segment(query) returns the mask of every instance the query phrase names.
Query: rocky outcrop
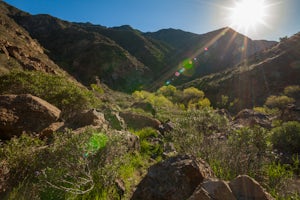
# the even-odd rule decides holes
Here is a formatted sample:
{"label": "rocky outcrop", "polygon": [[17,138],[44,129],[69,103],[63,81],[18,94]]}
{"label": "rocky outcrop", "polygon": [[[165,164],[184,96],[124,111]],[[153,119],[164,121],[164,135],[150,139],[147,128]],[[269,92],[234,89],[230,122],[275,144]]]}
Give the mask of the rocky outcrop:
{"label": "rocky outcrop", "polygon": [[86,110],[76,114],[76,115],[71,118],[67,120],[66,125],[69,128],[76,129],[87,126],[92,126],[107,129],[107,127],[108,125],[103,113],[99,112],[95,109],[90,109],[92,110]]}
{"label": "rocky outcrop", "polygon": [[264,190],[260,184],[256,181],[250,177],[246,175],[243,175],[239,176],[230,182],[229,185],[234,195],[238,200],[241,199],[261,200],[273,200],[274,198]]}
{"label": "rocky outcrop", "polygon": [[161,124],[160,121],[157,120],[153,118],[139,114],[134,113],[130,112],[120,112],[120,116],[123,118],[125,122],[128,126],[129,127],[136,129],[141,129],[147,127],[151,127],[155,129],[158,129],[159,125]]}
{"label": "rocky outcrop", "polygon": [[168,159],[149,168],[148,173],[138,186],[132,197],[132,200],[180,200],[184,199],[193,200],[273,200],[274,198],[269,194],[253,179],[245,175],[239,176],[230,182],[216,179],[212,171],[206,162],[202,160],[197,160],[191,156],[185,155],[179,155]]}
{"label": "rocky outcrop", "polygon": [[208,195],[212,197],[212,199],[223,200],[236,200],[236,199],[227,183],[225,181],[219,180],[210,180],[202,183],[202,188],[210,194]]}
{"label": "rocky outcrop", "polygon": [[35,96],[28,94],[22,95],[0,95],[0,139],[9,139],[14,136],[18,136],[22,134],[22,132],[34,133],[38,133],[45,129],[58,120],[60,116],[61,111],[59,109],[45,101]]}
{"label": "rocky outcrop", "polygon": [[253,126],[258,125],[265,128],[271,128],[271,121],[268,117],[268,116],[262,113],[260,113],[250,109],[245,109],[241,111],[235,116],[234,121],[234,123],[233,121],[235,127],[244,126]]}
{"label": "rocky outcrop", "polygon": [[131,200],[154,200],[152,199],[161,200],[180,200],[189,198],[197,187],[204,179],[208,178],[205,172],[206,166],[197,161],[192,157],[187,155],[178,156],[169,158],[164,161],[153,166],[149,168],[148,173],[145,178],[141,181],[133,195]]}

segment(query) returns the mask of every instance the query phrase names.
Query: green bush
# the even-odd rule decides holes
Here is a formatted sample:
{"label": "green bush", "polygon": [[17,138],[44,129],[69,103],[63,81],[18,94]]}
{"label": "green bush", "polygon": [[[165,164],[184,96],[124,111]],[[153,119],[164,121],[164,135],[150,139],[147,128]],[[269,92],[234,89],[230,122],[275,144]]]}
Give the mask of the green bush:
{"label": "green bush", "polygon": [[283,153],[292,154],[300,154],[300,123],[295,121],[292,121],[284,123],[282,125],[273,129],[272,130],[272,137],[271,137],[274,148],[278,150]]}
{"label": "green bush", "polygon": [[295,98],[296,99],[300,98],[300,86],[298,85],[290,85],[292,86],[288,86],[284,88],[284,94],[289,97]]}
{"label": "green bush", "polygon": [[46,73],[30,71],[14,71],[10,73],[0,76],[0,94],[23,94],[28,93],[39,97],[58,107],[58,108],[62,110],[64,116],[71,114],[75,111],[82,110],[92,106],[97,103],[93,93],[82,87],[73,82],[69,81],[68,78],[60,76],[47,74]]}
{"label": "green bush", "polygon": [[294,103],[295,100],[294,99],[287,96],[272,96],[268,97],[265,103],[266,106],[270,108],[278,108],[282,110],[283,109],[289,104],[292,103]]}
{"label": "green bush", "polygon": [[145,128],[141,130],[134,133],[138,136],[139,136],[140,140],[141,154],[147,156],[158,159],[160,159],[161,155],[162,155],[163,151],[162,143],[159,142],[154,139],[158,138],[158,131],[152,128]]}

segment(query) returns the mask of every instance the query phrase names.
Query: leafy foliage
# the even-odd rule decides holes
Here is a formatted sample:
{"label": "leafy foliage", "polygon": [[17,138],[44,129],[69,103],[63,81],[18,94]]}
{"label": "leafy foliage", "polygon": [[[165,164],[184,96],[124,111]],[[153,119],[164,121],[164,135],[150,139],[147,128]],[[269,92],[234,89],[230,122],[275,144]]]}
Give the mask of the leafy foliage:
{"label": "leafy foliage", "polygon": [[295,121],[290,121],[292,122],[287,122],[282,124],[282,126],[272,129],[272,142],[274,146],[274,148],[284,153],[291,154],[300,154],[300,123]]}
{"label": "leafy foliage", "polygon": [[0,94],[20,94],[29,93],[33,95],[37,96],[51,103],[61,109],[64,115],[68,115],[75,111],[82,110],[92,106],[92,105],[97,103],[93,93],[75,83],[70,81],[65,77],[38,72],[30,71],[14,71],[10,73],[0,76]]}
{"label": "leafy foliage", "polygon": [[276,108],[283,109],[289,104],[294,102],[295,100],[292,98],[285,96],[272,96],[268,97],[265,103],[265,105],[271,108]]}

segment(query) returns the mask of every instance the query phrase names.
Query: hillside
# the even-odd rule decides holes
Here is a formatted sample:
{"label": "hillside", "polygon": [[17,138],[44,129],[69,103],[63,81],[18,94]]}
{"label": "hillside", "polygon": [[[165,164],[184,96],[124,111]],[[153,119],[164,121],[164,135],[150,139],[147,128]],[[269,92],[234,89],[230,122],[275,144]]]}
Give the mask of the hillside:
{"label": "hillside", "polygon": [[[37,39],[47,50],[48,56],[57,64],[84,84],[89,85],[95,82],[95,76],[99,77],[101,81],[113,89],[130,92],[140,88],[156,89],[162,85],[181,67],[184,61],[197,59],[191,72],[188,72],[188,76],[181,76],[174,84],[184,83],[193,79],[229,68],[237,64],[242,60],[253,54],[276,44],[275,42],[261,41],[254,41],[240,34],[229,28],[226,28],[200,35],[173,29],[166,29],[151,33],[143,33],[128,26],[108,28],[99,25],[95,25],[88,23],[73,23],[64,21],[48,15],[31,15],[10,7],[11,12],[6,15],[12,18],[21,26],[27,30],[33,38]],[[204,52],[205,47],[210,50]],[[7,6],[2,2],[3,6]]]}
{"label": "hillside", "polygon": [[29,33],[16,23],[13,19],[8,16],[16,11],[14,8],[8,6],[2,2],[0,2],[0,65],[0,74],[6,73],[13,69],[21,69],[41,71],[54,74],[64,74],[63,70],[62,70],[51,60],[48,57],[45,53],[44,49],[36,40],[32,39]]}
{"label": "hillside", "polygon": [[222,72],[206,76],[192,81],[181,86],[184,87],[188,87],[193,86],[205,91],[209,98],[214,102],[221,102],[221,95],[228,95],[231,101],[237,98],[239,101],[237,105],[237,110],[244,108],[250,108],[263,104],[267,96],[279,94],[287,85],[300,85],[300,69],[299,65],[300,51],[300,33],[299,33],[287,39],[282,41],[274,47],[259,53],[253,55],[243,62],[231,69],[226,70]]}
{"label": "hillside", "polygon": [[224,28],[200,35],[173,29],[165,29],[152,33],[144,33],[127,25],[109,28],[88,23],[72,23],[47,15],[31,15],[6,4],[0,0],[0,200],[62,200],[67,199],[84,200],[203,200],[300,200],[300,84],[299,80],[300,60],[300,32],[290,38],[283,38],[281,42],[255,41],[229,28]]}

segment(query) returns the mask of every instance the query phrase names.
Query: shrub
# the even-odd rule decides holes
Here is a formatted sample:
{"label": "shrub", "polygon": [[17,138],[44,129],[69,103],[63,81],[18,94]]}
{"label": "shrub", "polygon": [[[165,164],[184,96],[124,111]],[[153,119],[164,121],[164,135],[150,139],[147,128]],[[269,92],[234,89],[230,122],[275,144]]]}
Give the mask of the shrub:
{"label": "shrub", "polygon": [[289,154],[300,154],[300,123],[295,121],[292,121],[284,123],[282,125],[273,129],[272,130],[272,134],[273,132],[271,139],[272,139],[273,147],[281,152]]}
{"label": "shrub", "polygon": [[271,96],[269,97],[268,97],[265,103],[266,106],[272,108],[278,108],[282,110],[283,109],[289,104],[294,102],[295,100],[292,98],[285,96]]}
{"label": "shrub", "polygon": [[284,88],[284,94],[289,97],[295,98],[296,99],[300,98],[300,86],[298,85],[290,85],[292,86],[288,86]]}
{"label": "shrub", "polygon": [[92,106],[97,102],[92,92],[88,91],[87,89],[77,85],[77,84],[68,80],[68,78],[60,76],[47,74],[46,73],[30,71],[14,71],[10,73],[2,76],[0,76],[0,94],[20,94],[29,93],[33,95],[37,96],[45,100],[61,109],[63,113],[63,116],[67,116],[75,111],[82,110]]}
{"label": "shrub", "polygon": [[183,90],[183,95],[186,102],[187,102],[193,99],[203,99],[204,97],[204,92],[193,87],[189,87],[191,88],[187,88]]}
{"label": "shrub", "polygon": [[157,94],[160,94],[166,97],[170,97],[174,96],[177,90],[175,86],[169,85],[167,86],[163,86],[157,90]]}
{"label": "shrub", "polygon": [[161,108],[166,107],[172,107],[174,106],[172,102],[164,96],[160,94],[158,95],[156,95],[152,93],[145,91],[136,91],[131,95],[138,100],[142,100],[147,102],[151,104],[155,107]]}

